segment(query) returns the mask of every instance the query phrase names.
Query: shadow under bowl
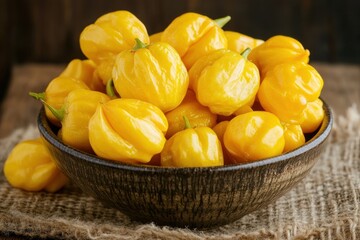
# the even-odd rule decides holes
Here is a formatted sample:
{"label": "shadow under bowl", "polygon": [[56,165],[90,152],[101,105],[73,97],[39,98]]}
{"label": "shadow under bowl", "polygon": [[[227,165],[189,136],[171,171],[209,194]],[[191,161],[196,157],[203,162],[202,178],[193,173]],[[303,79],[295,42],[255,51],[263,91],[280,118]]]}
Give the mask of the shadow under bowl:
{"label": "shadow under bowl", "polygon": [[325,117],[320,128],[303,146],[295,150],[279,156],[245,164],[229,165],[218,167],[190,168],[174,168],[132,165],[104,159],[94,155],[82,152],[64,144],[56,135],[56,130],[46,118],[44,108],[42,108],[38,116],[38,127],[41,135],[60,169],[79,187],[86,193],[101,201],[104,205],[114,207],[134,220],[142,222],[153,222],[159,225],[196,228],[207,228],[230,223],[253,211],[263,207],[273,202],[288,191],[308,174],[316,162],[324,147],[332,128],[333,117],[329,106],[324,102]]}

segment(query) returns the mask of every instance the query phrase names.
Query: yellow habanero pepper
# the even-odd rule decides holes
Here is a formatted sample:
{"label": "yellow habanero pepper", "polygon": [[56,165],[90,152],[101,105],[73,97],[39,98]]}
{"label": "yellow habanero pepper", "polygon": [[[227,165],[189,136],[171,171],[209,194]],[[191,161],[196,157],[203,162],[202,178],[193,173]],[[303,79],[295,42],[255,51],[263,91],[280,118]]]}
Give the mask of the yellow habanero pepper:
{"label": "yellow habanero pepper", "polygon": [[55,109],[50,105],[44,102],[46,107],[56,116],[61,123],[61,128],[59,132],[60,137],[64,143],[77,149],[91,153],[93,153],[93,151],[89,141],[89,130],[88,125],[90,119],[95,112],[98,105],[106,102],[110,100],[110,97],[103,93],[96,91],[89,90],[85,89],[77,89],[69,93],[64,102],[64,104],[61,109]]}
{"label": "yellow habanero pepper", "polygon": [[93,61],[89,60],[72,59],[74,60],[70,61],[64,70],[60,75],[60,77],[70,77],[82,81],[92,90],[103,92],[105,91],[105,86],[102,82],[100,77],[95,72],[96,67]]}
{"label": "yellow habanero pepper", "polygon": [[146,43],[149,43],[149,37],[145,26],[136,16],[129,12],[124,10],[120,11],[110,12],[98,18],[95,23],[85,27],[80,36],[80,47],[85,56],[92,60],[96,63],[96,73],[101,79],[104,85],[111,79],[112,70],[115,60],[116,55],[124,50],[131,49],[135,44],[135,37]]}
{"label": "yellow habanero pepper", "polygon": [[325,113],[323,109],[323,103],[321,99],[315,99],[317,100],[308,103],[302,113],[302,119],[304,119],[300,124],[301,128],[304,133],[311,133],[315,131],[321,124],[323,120]]}
{"label": "yellow habanero pepper", "polygon": [[288,63],[283,63],[275,66],[273,70],[268,72],[261,84],[257,95],[261,105],[265,110],[273,113],[279,117],[281,121],[293,124],[300,124],[303,120],[302,113],[306,107],[307,103],[314,101],[319,97],[323,86],[323,80],[319,73],[311,65],[301,62],[290,62]]}
{"label": "yellow habanero pepper", "polygon": [[186,115],[192,127],[198,127],[213,127],[216,123],[217,116],[211,112],[208,108],[200,104],[197,100],[194,92],[189,89],[184,99],[178,107],[166,113],[165,115],[168,121],[169,126],[168,130],[166,134],[166,138],[169,138],[177,132],[182,131],[185,127],[185,123],[182,117]]}
{"label": "yellow habanero pepper", "polygon": [[188,72],[175,49],[168,44],[163,42],[156,42],[147,46],[137,39],[137,44],[134,49],[124,51],[117,56],[115,65],[113,71],[113,81],[115,88],[122,98],[133,98],[145,101],[153,104],[165,112],[169,111],[177,107],[185,97],[189,82]]}
{"label": "yellow habanero pepper", "polygon": [[162,32],[157,32],[159,33],[155,33],[149,36],[150,42],[151,43],[157,42],[161,41]]}
{"label": "yellow habanero pepper", "polygon": [[214,126],[212,128],[217,135],[220,141],[223,143],[223,136],[228,125],[230,121],[229,120],[226,120],[222,121],[218,123]]}
{"label": "yellow habanero pepper", "polygon": [[222,19],[214,20],[211,19],[206,16],[195,13],[190,12],[183,14],[173,20],[163,32],[161,37],[161,41],[167,42],[177,50],[188,70],[192,66],[197,59],[206,54],[212,51],[219,49],[227,48],[227,40],[223,30],[220,28],[230,20],[230,17],[226,17]]}
{"label": "yellow habanero pepper", "polygon": [[241,53],[247,48],[253,49],[258,46],[265,42],[264,41],[260,39],[256,39],[241,33],[232,31],[224,31],[228,44],[228,49],[236,52]]}
{"label": "yellow habanero pepper", "polygon": [[254,105],[256,96],[254,96],[253,99],[252,99],[249,101],[244,105],[235,111],[234,114],[235,116],[249,112],[254,111],[255,110],[251,107]]}
{"label": "yellow habanero pepper", "polygon": [[305,137],[300,125],[298,124],[289,124],[283,123],[284,130],[285,146],[283,152],[285,153],[293,150],[301,146],[305,143]]}
{"label": "yellow habanero pepper", "polygon": [[255,111],[236,116],[230,121],[223,136],[225,147],[231,160],[236,163],[241,163],[250,162],[279,155],[282,153],[285,145],[284,132],[283,127],[278,118],[273,113],[262,111]]}
{"label": "yellow habanero pepper", "polygon": [[225,121],[221,121],[218,123],[213,127],[212,128],[213,130],[216,134],[221,143],[223,154],[224,161],[224,165],[228,165],[233,163],[231,159],[228,155],[227,151],[224,144],[224,134],[228,125],[230,121],[228,120],[223,120]]}
{"label": "yellow habanero pepper", "polygon": [[185,116],[185,122],[186,129],[176,133],[166,142],[163,150],[161,153],[161,166],[172,167],[198,167],[221,166],[224,164],[222,149],[221,144],[215,132],[210,127],[202,127],[192,128]]}
{"label": "yellow habanero pepper", "polygon": [[266,73],[272,69],[279,64],[288,62],[297,61],[305,63],[309,63],[309,57],[310,53],[309,50],[305,49],[300,42],[293,38],[287,36],[277,35],[272,37],[267,40],[262,44],[252,50],[249,55],[249,60],[256,64],[260,71],[262,78],[265,77]]}
{"label": "yellow habanero pepper", "polygon": [[112,79],[112,73],[115,62],[115,57],[117,56],[113,56],[102,60],[99,64],[96,65],[95,75],[96,74],[102,80],[102,84],[105,85]]}
{"label": "yellow habanero pepper", "polygon": [[28,191],[39,191],[56,192],[66,185],[68,179],[57,167],[51,155],[41,138],[23,141],[19,143],[13,148],[4,164],[4,175],[11,186]]}
{"label": "yellow habanero pepper", "polygon": [[99,156],[112,160],[130,163],[148,163],[154,155],[161,152],[166,140],[164,135],[168,128],[168,123],[164,114],[159,108],[149,103],[135,99],[118,98],[99,105],[95,113],[89,123],[89,137],[90,143],[95,153]]}
{"label": "yellow habanero pepper", "polygon": [[87,58],[92,60],[98,65],[103,59],[112,58],[124,50],[131,49],[135,43],[135,37],[146,43],[149,43],[149,37],[145,26],[138,18],[128,11],[121,10],[121,11],[110,12],[98,18],[93,25],[91,24],[84,28],[80,35],[80,46],[82,51]]}
{"label": "yellow habanero pepper", "polygon": [[[43,93],[39,94],[30,93],[30,95],[38,99],[42,99],[44,101],[48,104],[57,109],[59,109],[63,106],[65,99],[70,92],[76,89],[90,89],[83,81],[70,77],[60,76],[50,81]],[[50,122],[56,126],[61,126],[59,119],[47,108],[45,108],[46,115]]]}
{"label": "yellow habanero pepper", "polygon": [[212,112],[221,115],[229,116],[237,110],[252,101],[255,97],[259,87],[260,81],[259,71],[255,65],[246,59],[246,52],[243,56],[233,51],[225,49],[221,49],[204,56],[197,61],[189,71],[190,82],[190,86],[194,91],[199,102],[203,105],[209,107]]}

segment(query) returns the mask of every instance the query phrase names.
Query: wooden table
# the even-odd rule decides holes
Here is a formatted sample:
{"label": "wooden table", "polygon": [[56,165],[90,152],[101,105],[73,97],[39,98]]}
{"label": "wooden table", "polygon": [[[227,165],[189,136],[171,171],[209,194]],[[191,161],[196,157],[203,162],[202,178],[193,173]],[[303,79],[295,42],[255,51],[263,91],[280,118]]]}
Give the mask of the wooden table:
{"label": "wooden table", "polygon": [[[15,129],[28,126],[30,124],[36,124],[36,120],[37,114],[41,106],[40,102],[33,99],[28,95],[28,91],[40,92],[44,91],[48,82],[59,74],[63,70],[64,65],[27,64],[26,64],[24,65],[18,65],[13,68],[13,74],[7,95],[1,104],[0,117],[0,138],[5,137],[12,133]],[[331,106],[335,115],[345,114],[347,108],[355,103],[360,107],[360,65],[331,64],[323,63],[311,63],[320,73],[323,77],[325,82],[324,88],[322,94],[323,99]]]}

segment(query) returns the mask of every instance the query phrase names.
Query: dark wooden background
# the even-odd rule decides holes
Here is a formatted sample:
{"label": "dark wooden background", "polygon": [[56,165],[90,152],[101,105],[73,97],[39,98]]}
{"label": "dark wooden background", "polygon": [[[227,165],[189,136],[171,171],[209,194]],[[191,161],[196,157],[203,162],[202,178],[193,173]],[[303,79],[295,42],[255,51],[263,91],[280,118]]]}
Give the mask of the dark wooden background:
{"label": "dark wooden background", "polygon": [[277,34],[289,35],[298,39],[311,51],[311,61],[351,63],[360,63],[360,0],[354,0],[195,0],[118,0],[114,1],[106,0],[0,0],[0,75],[2,96],[10,79],[11,65],[31,62],[50,63],[65,63],[74,58],[83,58],[79,45],[79,34],[85,26],[95,21],[97,17],[105,13],[121,9],[129,10],[137,16],[147,27],[149,34],[163,30],[176,16],[188,11],[192,11],[207,15],[212,18],[229,15],[233,18],[223,29],[241,32],[257,38],[266,39]]}

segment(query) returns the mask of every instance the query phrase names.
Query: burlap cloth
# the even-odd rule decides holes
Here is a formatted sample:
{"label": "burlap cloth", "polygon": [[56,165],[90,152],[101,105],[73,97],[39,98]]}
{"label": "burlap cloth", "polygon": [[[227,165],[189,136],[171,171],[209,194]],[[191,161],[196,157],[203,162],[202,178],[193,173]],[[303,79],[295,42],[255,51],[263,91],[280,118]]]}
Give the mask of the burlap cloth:
{"label": "burlap cloth", "polygon": [[[10,187],[6,181],[1,170],[0,181],[0,232],[38,238],[43,237],[65,239],[347,239],[360,239],[359,209],[360,195],[360,115],[358,109],[354,106],[348,109],[346,116],[335,117],[335,125],[324,153],[311,172],[304,180],[288,193],[269,206],[252,213],[233,223],[228,225],[209,230],[200,230],[164,227],[160,227],[153,224],[141,224],[130,220],[117,210],[107,208],[72,185],[55,194],[26,192]],[[0,140],[0,165],[1,169],[8,153],[18,141],[38,136],[38,132],[36,126],[30,126],[25,129],[19,129],[5,139]]]}

